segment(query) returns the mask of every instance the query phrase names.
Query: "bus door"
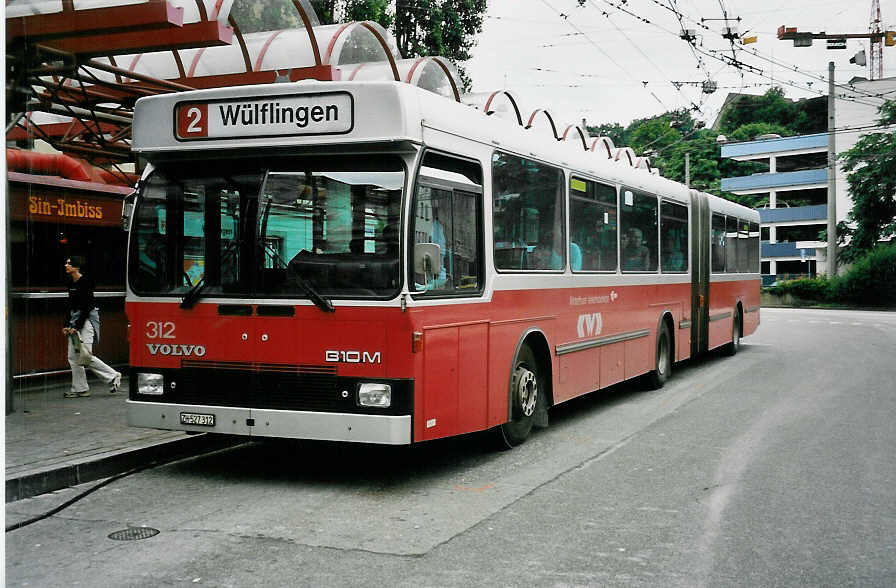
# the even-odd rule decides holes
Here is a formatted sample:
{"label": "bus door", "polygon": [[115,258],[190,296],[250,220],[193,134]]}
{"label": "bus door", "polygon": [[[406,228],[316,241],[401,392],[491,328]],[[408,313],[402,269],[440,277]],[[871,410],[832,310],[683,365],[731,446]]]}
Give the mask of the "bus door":
{"label": "bus door", "polygon": [[[487,421],[487,363],[481,359],[488,355],[488,321],[483,317],[470,316],[470,307],[459,303],[465,298],[477,298],[482,295],[484,282],[482,197],[482,172],[478,163],[429,151],[423,158],[414,195],[411,229],[414,263],[410,270],[411,289],[415,300],[437,302],[426,309],[422,325],[424,362],[420,394],[415,410],[423,421],[421,439],[427,440],[485,428]],[[435,264],[423,263],[421,258],[429,254],[439,256]]]}
{"label": "bus door", "polygon": [[692,189],[691,194],[691,212],[692,216],[691,229],[692,255],[691,266],[692,270],[691,315],[691,357],[696,356],[708,349],[709,297],[709,228],[710,216],[708,200],[705,196]]}

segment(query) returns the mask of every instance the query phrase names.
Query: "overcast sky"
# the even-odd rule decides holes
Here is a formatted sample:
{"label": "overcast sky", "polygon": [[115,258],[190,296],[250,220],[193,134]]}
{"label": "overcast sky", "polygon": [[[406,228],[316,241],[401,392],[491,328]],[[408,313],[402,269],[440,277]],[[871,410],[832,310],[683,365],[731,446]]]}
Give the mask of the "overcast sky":
{"label": "overcast sky", "polygon": [[[797,27],[800,32],[868,33],[872,0],[586,0],[581,8],[576,0],[488,0],[487,17],[467,69],[473,80],[473,92],[511,89],[527,113],[540,106],[549,109],[559,125],[587,118],[588,124],[615,122],[621,123],[692,105],[701,107],[695,115],[711,124],[728,92],[763,93],[773,84],[783,87],[788,97],[797,98],[827,94],[827,63],[835,61],[837,83],[846,82],[855,76],[868,77],[868,68],[850,64],[848,59],[867,46],[867,40],[849,39],[846,50],[826,50],[824,40],[816,40],[811,48],[794,48],[791,41],[779,41],[776,36],[778,26]],[[736,59],[755,68],[755,72],[726,65],[718,56],[732,56],[731,44],[720,35],[726,23],[722,19],[724,9],[739,33],[758,36],[757,43],[737,46]],[[693,53],[689,44],[677,37],[682,27],[668,6],[675,5],[684,16],[685,28],[697,30],[697,47],[709,54]],[[896,30],[896,0],[880,0],[883,30]],[[896,47],[884,47],[884,77],[896,76]],[[719,84],[715,94],[704,94],[700,86],[684,85],[678,91],[671,82],[702,82],[708,78]]]}

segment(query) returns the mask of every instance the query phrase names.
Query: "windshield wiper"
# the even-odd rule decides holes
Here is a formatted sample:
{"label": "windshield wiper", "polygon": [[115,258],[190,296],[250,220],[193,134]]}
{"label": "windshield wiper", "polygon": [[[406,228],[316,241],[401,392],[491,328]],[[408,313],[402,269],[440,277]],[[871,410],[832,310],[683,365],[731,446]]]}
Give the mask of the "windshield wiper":
{"label": "windshield wiper", "polygon": [[191,287],[191,288],[184,296],[180,304],[180,308],[185,309],[191,309],[199,299],[202,292],[205,288],[207,284],[204,276]]}
{"label": "windshield wiper", "polygon": [[317,292],[314,288],[307,280],[297,273],[294,273],[294,279],[297,285],[303,290],[310,300],[324,312],[335,312],[335,308],[330,300]]}
{"label": "windshield wiper", "polygon": [[280,254],[271,246],[267,243],[264,243],[264,250],[272,255],[274,259],[291,273],[295,282],[302,290],[310,300],[324,312],[335,312],[335,308],[330,300],[322,295],[311,285],[309,281],[302,277],[298,272],[293,269],[291,270],[286,262]]}
{"label": "windshield wiper", "polygon": [[[257,244],[260,245],[265,252],[270,254],[281,266],[289,271],[289,267],[286,261],[275,248],[265,241],[268,220],[273,198],[268,197],[265,203],[257,239]],[[322,295],[303,277],[294,271],[294,280],[310,300],[324,312],[335,312],[335,308],[330,300]],[[268,175],[266,174],[263,184],[262,193],[263,195],[266,184]]]}
{"label": "windshield wiper", "polygon": [[[180,308],[185,309],[191,309],[200,298],[202,293],[206,287],[207,283],[204,274],[185,294],[180,304]],[[242,243],[241,239],[230,242],[221,259],[222,268],[239,249]]]}

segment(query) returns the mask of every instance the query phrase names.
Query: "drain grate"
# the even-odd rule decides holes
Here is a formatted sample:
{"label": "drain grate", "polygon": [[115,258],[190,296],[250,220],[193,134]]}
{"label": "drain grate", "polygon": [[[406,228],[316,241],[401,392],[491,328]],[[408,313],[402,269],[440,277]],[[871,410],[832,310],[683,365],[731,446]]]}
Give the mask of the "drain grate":
{"label": "drain grate", "polygon": [[129,528],[109,534],[107,538],[120,541],[129,541],[146,539],[159,534],[159,530],[148,527],[129,527]]}

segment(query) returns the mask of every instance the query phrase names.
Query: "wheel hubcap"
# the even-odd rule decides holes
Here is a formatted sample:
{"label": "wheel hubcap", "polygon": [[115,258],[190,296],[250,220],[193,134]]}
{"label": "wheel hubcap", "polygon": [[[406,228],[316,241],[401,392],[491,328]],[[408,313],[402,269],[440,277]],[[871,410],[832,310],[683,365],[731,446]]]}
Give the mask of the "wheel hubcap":
{"label": "wheel hubcap", "polygon": [[669,361],[669,344],[667,339],[663,338],[661,341],[659,354],[658,369],[659,373],[662,375],[667,373]]}
{"label": "wheel hubcap", "polygon": [[521,366],[517,368],[515,375],[516,383],[515,389],[517,400],[517,404],[523,415],[527,417],[532,415],[536,404],[538,388],[536,374]]}

